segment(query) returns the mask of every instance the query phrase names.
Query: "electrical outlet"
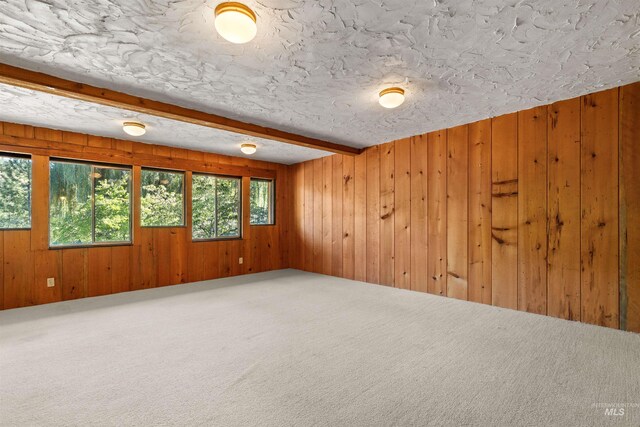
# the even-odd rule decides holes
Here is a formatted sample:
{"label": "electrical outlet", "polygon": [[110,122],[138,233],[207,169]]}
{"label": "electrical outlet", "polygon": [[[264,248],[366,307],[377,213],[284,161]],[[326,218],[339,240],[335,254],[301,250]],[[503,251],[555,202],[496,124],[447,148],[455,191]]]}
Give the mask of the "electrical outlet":
{"label": "electrical outlet", "polygon": [[239,257],[239,264],[243,264],[243,257]]}
{"label": "electrical outlet", "polygon": [[55,278],[47,278],[47,287],[54,287],[55,285]]}

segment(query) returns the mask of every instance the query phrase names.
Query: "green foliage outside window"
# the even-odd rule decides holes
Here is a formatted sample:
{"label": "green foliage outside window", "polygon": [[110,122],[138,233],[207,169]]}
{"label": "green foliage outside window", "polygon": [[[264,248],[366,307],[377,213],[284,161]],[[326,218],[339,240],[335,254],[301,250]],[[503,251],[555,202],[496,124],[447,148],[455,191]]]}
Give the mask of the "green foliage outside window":
{"label": "green foliage outside window", "polygon": [[251,179],[250,186],[250,223],[253,225],[264,225],[273,224],[273,181],[269,180]]}
{"label": "green foliage outside window", "polygon": [[208,175],[202,175],[194,174],[192,180],[192,239],[210,239],[240,237],[240,208],[241,180],[237,178],[226,178]]}
{"label": "green foliage outside window", "polygon": [[1,156],[0,159],[0,229],[9,229],[30,228],[31,224],[31,160],[26,158]]}
{"label": "green foliage outside window", "polygon": [[184,181],[184,174],[182,173],[152,170],[142,170],[141,181],[141,226],[180,226],[184,225],[184,193],[183,189]]}
{"label": "green foliage outside window", "polygon": [[100,167],[84,164],[51,161],[50,166],[50,242],[51,246],[64,245],[81,245],[110,242],[127,242],[131,240],[131,214],[130,185],[131,171],[126,169]]}

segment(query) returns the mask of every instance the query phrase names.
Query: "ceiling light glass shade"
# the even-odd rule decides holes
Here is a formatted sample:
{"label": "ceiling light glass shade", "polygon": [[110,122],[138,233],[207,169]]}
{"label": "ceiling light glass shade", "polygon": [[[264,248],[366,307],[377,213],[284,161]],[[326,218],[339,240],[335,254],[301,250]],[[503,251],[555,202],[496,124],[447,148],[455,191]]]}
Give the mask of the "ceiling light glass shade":
{"label": "ceiling light glass shade", "polygon": [[405,99],[404,90],[397,87],[393,87],[382,90],[379,94],[379,101],[380,105],[386,108],[395,108],[399,106],[403,103]]}
{"label": "ceiling light glass shade", "polygon": [[215,10],[215,27],[218,33],[225,39],[230,42],[237,44],[241,44],[249,42],[255,37],[257,33],[256,16],[252,10],[243,4],[235,2],[226,2],[218,5]]}
{"label": "ceiling light glass shade", "polygon": [[246,143],[241,145],[241,151],[245,154],[249,155],[254,154],[257,150],[257,149],[256,145]]}
{"label": "ceiling light glass shade", "polygon": [[146,133],[146,129],[144,124],[136,122],[125,122],[123,125],[123,131],[132,136],[141,136],[145,134]]}

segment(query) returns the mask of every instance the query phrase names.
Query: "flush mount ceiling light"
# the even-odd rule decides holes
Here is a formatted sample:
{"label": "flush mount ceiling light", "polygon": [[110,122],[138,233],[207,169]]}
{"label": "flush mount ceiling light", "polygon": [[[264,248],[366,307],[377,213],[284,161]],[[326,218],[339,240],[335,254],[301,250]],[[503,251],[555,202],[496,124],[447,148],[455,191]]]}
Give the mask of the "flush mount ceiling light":
{"label": "flush mount ceiling light", "polygon": [[254,154],[257,150],[257,149],[256,145],[248,143],[245,143],[241,145],[241,148],[240,148],[243,153],[249,155]]}
{"label": "flush mount ceiling light", "polygon": [[145,125],[141,123],[135,122],[125,122],[123,125],[123,131],[132,136],[141,136],[145,134],[146,132]]}
{"label": "flush mount ceiling light", "polygon": [[405,98],[405,92],[402,88],[396,87],[392,87],[382,90],[379,94],[379,102],[382,107],[391,109],[400,106],[404,102]]}
{"label": "flush mount ceiling light", "polygon": [[255,36],[257,32],[256,17],[255,13],[248,7],[243,4],[235,2],[225,2],[218,5],[215,10],[215,27],[218,33],[226,40],[236,44],[242,44],[251,41]]}

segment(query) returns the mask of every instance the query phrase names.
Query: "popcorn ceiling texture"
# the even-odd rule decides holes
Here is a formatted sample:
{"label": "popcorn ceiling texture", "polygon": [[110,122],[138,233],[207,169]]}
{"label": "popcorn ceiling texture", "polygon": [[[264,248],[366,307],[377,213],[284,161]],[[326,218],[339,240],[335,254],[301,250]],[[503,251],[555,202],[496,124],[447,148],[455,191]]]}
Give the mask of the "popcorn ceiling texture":
{"label": "popcorn ceiling texture", "polygon": [[[291,164],[332,154],[326,152],[238,134],[234,133],[133,112],[101,105],[0,84],[0,105],[12,107],[0,109],[0,120],[96,135],[178,147],[287,164]],[[123,121],[140,121],[146,125],[147,133],[140,137],[131,137],[122,130]],[[259,149],[254,155],[246,156],[240,152],[240,145],[246,142],[254,143]]]}
{"label": "popcorn ceiling texture", "polygon": [[[213,11],[219,1],[187,0],[3,0],[0,16],[0,61],[92,84],[315,137],[362,147],[436,130],[640,80],[640,21],[638,0],[482,0],[478,1],[408,0],[244,0],[258,15],[258,36],[250,43],[239,46],[226,42],[214,32]],[[394,110],[385,110],[377,104],[377,91],[390,84],[398,84],[408,91],[405,104]],[[286,144],[282,150],[295,150]]]}

